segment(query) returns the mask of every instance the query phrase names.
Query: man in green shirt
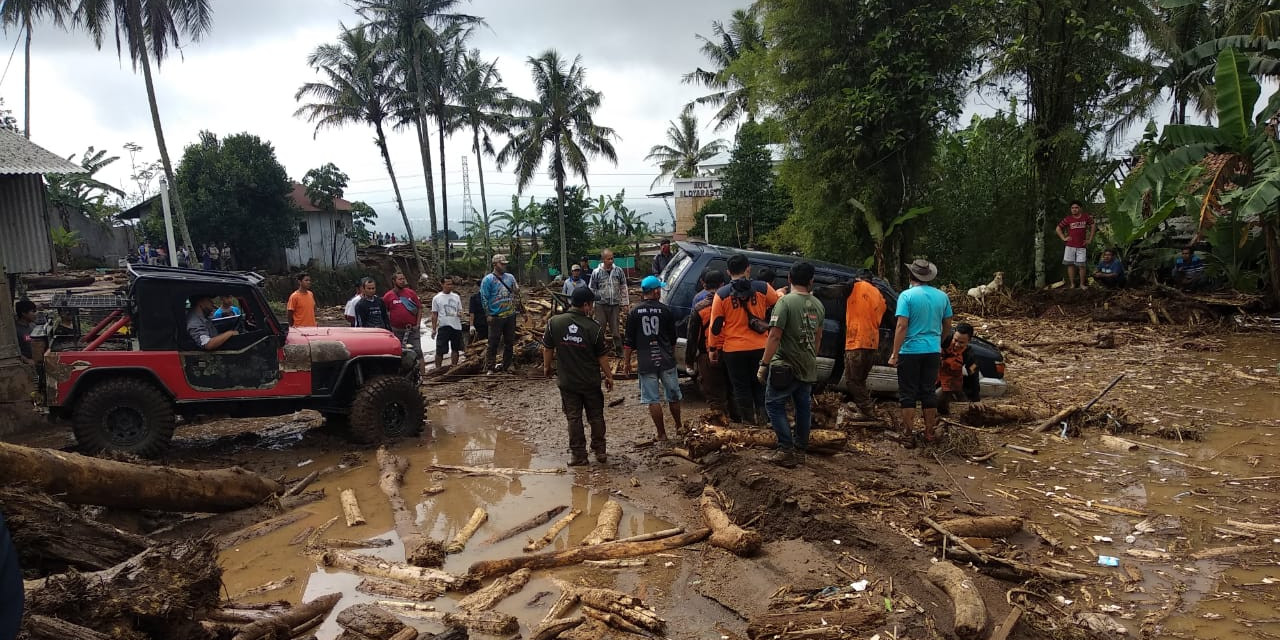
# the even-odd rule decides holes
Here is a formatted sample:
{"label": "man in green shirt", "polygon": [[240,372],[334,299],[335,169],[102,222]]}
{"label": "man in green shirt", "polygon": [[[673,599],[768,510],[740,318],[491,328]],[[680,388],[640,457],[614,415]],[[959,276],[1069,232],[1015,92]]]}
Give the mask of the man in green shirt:
{"label": "man in green shirt", "polygon": [[583,411],[591,427],[591,448],[600,464],[607,462],[605,443],[604,399],[600,386],[602,380],[607,388],[612,392],[613,382],[608,365],[608,352],[602,328],[592,317],[595,295],[588,287],[582,287],[574,290],[570,298],[571,308],[568,312],[551,317],[543,339],[543,372],[548,379],[553,373],[553,361],[559,359],[559,365],[555,370],[564,411],[568,424],[571,459],[567,466],[579,466],[588,464],[586,439],[583,422]]}
{"label": "man in green shirt", "polygon": [[[820,346],[825,310],[823,305],[810,293],[815,270],[811,263],[799,262],[792,266],[789,274],[790,292],[779,300],[773,309],[765,351],[757,375],[766,386],[765,397],[766,410],[778,440],[778,448],[765,456],[765,460],[788,468],[796,466],[799,460],[797,453],[803,454],[807,448],[811,422],[812,387],[817,380],[816,356]],[[795,404],[795,425],[789,424],[786,405],[789,399]]]}

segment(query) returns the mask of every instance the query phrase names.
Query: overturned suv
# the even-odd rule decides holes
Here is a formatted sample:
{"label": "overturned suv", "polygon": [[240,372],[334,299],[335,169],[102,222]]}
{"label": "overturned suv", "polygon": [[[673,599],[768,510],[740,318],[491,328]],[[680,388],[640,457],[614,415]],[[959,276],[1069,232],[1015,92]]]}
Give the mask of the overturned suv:
{"label": "overturned suv", "polygon": [[[258,275],[135,265],[130,267],[128,288],[111,296],[57,295],[52,303],[57,315],[33,333],[34,347],[43,348],[42,367],[44,401],[53,417],[70,420],[78,445],[86,451],[117,450],[144,456],[159,456],[171,442],[177,416],[228,415],[235,417],[276,416],[307,408],[319,411],[330,423],[344,427],[355,442],[366,443],[420,433],[425,406],[419,390],[420,355],[382,329],[289,327],[274,316],[263,294]],[[215,350],[202,350],[187,332],[187,318],[196,299],[232,296],[241,313],[213,321],[219,333],[234,329],[238,333]]]}

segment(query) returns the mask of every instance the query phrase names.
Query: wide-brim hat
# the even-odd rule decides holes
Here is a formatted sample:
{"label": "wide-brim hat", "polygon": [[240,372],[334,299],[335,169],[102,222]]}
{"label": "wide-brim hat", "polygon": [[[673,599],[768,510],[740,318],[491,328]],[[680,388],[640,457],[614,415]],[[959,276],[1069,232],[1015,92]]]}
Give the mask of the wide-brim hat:
{"label": "wide-brim hat", "polygon": [[918,259],[910,263],[905,265],[912,275],[914,279],[920,282],[930,282],[936,278],[938,271],[936,265],[927,260],[922,259]]}

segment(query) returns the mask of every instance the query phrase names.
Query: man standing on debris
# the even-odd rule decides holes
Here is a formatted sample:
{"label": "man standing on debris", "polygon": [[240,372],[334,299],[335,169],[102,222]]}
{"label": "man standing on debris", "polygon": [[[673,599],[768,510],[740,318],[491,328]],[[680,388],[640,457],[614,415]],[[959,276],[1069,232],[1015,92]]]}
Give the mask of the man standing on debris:
{"label": "man standing on debris", "polygon": [[1065,244],[1063,263],[1067,268],[1068,288],[1074,288],[1077,272],[1079,276],[1079,288],[1086,288],[1087,247],[1091,244],[1096,230],[1095,220],[1084,211],[1079,201],[1072,201],[1070,205],[1070,214],[1062,219],[1056,227],[1056,233]]}
{"label": "man standing on debris", "polygon": [[852,281],[849,294],[846,300],[845,320],[846,326],[844,352],[846,389],[863,415],[869,418],[875,418],[875,406],[866,383],[875,361],[875,353],[878,348],[880,325],[886,309],[885,299],[879,290],[870,280],[870,274],[860,274]]}
{"label": "man standing on debris", "polygon": [[565,280],[562,291],[565,296],[570,296],[574,290],[580,287],[588,287],[588,279],[583,276],[582,266],[575,264],[570,267],[570,277]]}
{"label": "man standing on debris", "polygon": [[956,325],[954,332],[944,338],[941,344],[942,351],[938,382],[938,413],[949,416],[951,400],[958,400],[977,403],[980,399],[980,375],[978,371],[978,364],[972,355],[969,345],[975,329],[969,324],[961,322]]}
{"label": "man standing on debris", "polygon": [[615,355],[620,355],[622,348],[622,338],[619,332],[619,315],[626,312],[629,302],[629,295],[625,273],[614,265],[614,256],[612,250],[606,249],[601,253],[601,263],[590,276],[589,287],[595,296],[596,302],[594,307],[595,318],[600,325],[608,330],[609,342]]}
{"label": "man standing on debris", "polygon": [[377,285],[375,280],[370,277],[363,277],[360,282],[362,294],[360,299],[355,306],[355,327],[376,328],[391,330],[388,310],[383,300],[376,295]]}
{"label": "man standing on debris", "polygon": [[354,296],[345,303],[343,313],[345,318],[350,326],[354,327],[356,322],[355,313],[356,304],[362,299],[362,285],[358,282],[355,288]]}
{"label": "man standing on debris", "polygon": [[[488,334],[488,330],[487,313],[485,309],[481,294],[478,288],[476,293],[471,296],[469,300],[469,312],[471,317],[470,338],[472,342],[479,339],[483,339],[487,340]],[[478,287],[483,286],[483,279],[476,281]]]}
{"label": "man standing on debris", "polygon": [[553,361],[559,361],[555,371],[563,409],[568,424],[571,458],[567,466],[579,466],[588,464],[586,439],[583,422],[583,412],[591,428],[590,446],[600,464],[607,462],[605,435],[604,397],[600,387],[601,381],[609,391],[613,390],[613,380],[608,368],[608,354],[602,328],[592,317],[594,295],[589,288],[578,288],[572,293],[570,302],[572,307],[569,311],[551,318],[543,338],[543,373],[548,378],[553,375]]}
{"label": "man standing on debris", "polygon": [[[516,332],[516,295],[518,287],[515,277],[505,271],[508,263],[505,254],[496,254],[492,259],[493,271],[485,276],[481,284],[480,293],[487,317],[488,333],[488,342],[485,361],[486,372],[490,373],[504,371],[509,368],[514,368],[514,344]],[[503,344],[503,357],[501,365],[494,366],[499,345]]]}
{"label": "man standing on debris", "polygon": [[914,431],[917,404],[922,408],[925,426],[924,435],[926,441],[932,442],[937,421],[937,397],[934,391],[939,372],[941,356],[941,335],[951,333],[952,307],[946,294],[928,284],[937,277],[937,266],[926,260],[920,259],[906,265],[910,276],[910,288],[899,295],[895,313],[897,320],[893,347],[889,361],[890,366],[897,367],[898,393],[901,410],[901,428],[906,439],[905,446],[911,448],[915,446]]}
{"label": "man standing on debris", "polygon": [[315,315],[315,302],[311,287],[312,281],[308,273],[304,272],[297,275],[298,289],[290,295],[287,305],[289,323],[291,327],[313,327],[317,326]]}
{"label": "man standing on debris", "polygon": [[[772,314],[766,348],[757,373],[758,379],[766,384],[765,396],[767,412],[778,442],[778,448],[763,458],[768,461],[786,467],[794,467],[806,451],[812,420],[812,388],[817,379],[816,355],[820,347],[825,310],[823,305],[810,293],[815,269],[811,263],[799,262],[792,266],[789,273],[789,293],[779,299]],[[795,418],[794,426],[788,422],[787,400],[794,404]]]}
{"label": "man standing on debris", "polygon": [[661,291],[667,287],[656,275],[645,276],[641,283],[642,302],[629,311],[626,323],[624,343],[624,372],[630,376],[632,352],[636,352],[638,360],[637,366],[641,403],[647,405],[656,429],[658,443],[665,443],[667,439],[662,408],[664,396],[678,431],[682,423],[681,414],[682,397],[674,353],[677,336],[674,315],[668,306],[659,301]]}
{"label": "man standing on debris", "polygon": [[652,274],[660,276],[673,259],[673,255],[671,247],[671,243],[669,239],[663,239],[660,243],[660,248],[659,252],[654,258],[652,262]]}
{"label": "man standing on debris", "polygon": [[[420,335],[421,302],[417,293],[408,286],[407,278],[402,272],[396,272],[393,276],[393,287],[384,294],[383,301],[388,309],[392,330],[402,343],[407,340],[421,356],[422,352],[422,343]],[[443,355],[437,352],[437,358]],[[460,334],[460,323],[458,329]]]}
{"label": "man standing on debris", "polygon": [[0,638],[16,638],[22,618],[24,606],[24,593],[23,576],[20,568],[18,555],[9,533],[3,513],[0,513]]}
{"label": "man standing on debris", "polygon": [[707,270],[702,279],[704,291],[699,293],[689,317],[687,330],[686,359],[686,367],[696,376],[701,393],[711,409],[726,414],[733,420],[737,419],[736,409],[728,401],[726,390],[726,380],[723,363],[711,364],[708,347],[711,309],[715,293],[724,283],[724,273],[718,270]]}
{"label": "man standing on debris", "polygon": [[463,346],[461,299],[459,295],[453,292],[453,279],[446,276],[442,281],[442,290],[432,298],[431,306],[432,334],[435,339],[435,366],[438,370],[442,366],[443,357],[446,352],[450,353],[452,365],[457,365]]}
{"label": "man standing on debris", "polygon": [[710,317],[709,359],[713,365],[723,362],[732,390],[732,397],[742,422],[758,425],[765,417],[764,385],[757,379],[756,372],[764,353],[769,327],[766,313],[779,299],[777,292],[764,282],[750,280],[750,264],[745,256],[738,254],[728,259],[727,268],[732,281],[715,292]]}

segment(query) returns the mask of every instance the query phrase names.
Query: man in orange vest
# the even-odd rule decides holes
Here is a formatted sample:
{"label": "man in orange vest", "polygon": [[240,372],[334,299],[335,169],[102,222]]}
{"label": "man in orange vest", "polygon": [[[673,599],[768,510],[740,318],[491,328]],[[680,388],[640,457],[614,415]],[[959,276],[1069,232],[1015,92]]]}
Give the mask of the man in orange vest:
{"label": "man in orange vest", "polygon": [[869,280],[869,276],[859,274],[851,283],[850,292],[846,302],[845,319],[846,326],[845,347],[845,377],[847,390],[863,415],[867,417],[875,417],[874,406],[866,383],[875,360],[875,354],[878,347],[881,322],[886,310],[886,303],[879,289]]}
{"label": "man in orange vest", "polygon": [[738,253],[728,260],[727,265],[731,281],[716,292],[711,309],[711,334],[709,340],[710,360],[713,365],[723,362],[732,391],[733,402],[737,407],[741,420],[746,423],[763,425],[766,418],[764,402],[764,386],[757,376],[757,370],[767,365],[762,362],[769,329],[768,310],[776,304],[779,298],[778,293],[767,283],[750,280],[750,266],[746,257]]}

